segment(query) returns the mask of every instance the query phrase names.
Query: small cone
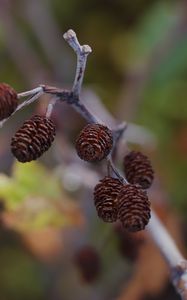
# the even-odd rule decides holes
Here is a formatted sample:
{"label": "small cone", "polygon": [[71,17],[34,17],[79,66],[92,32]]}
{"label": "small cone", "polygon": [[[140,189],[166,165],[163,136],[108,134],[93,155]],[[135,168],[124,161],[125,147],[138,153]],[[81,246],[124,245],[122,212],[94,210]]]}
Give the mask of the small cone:
{"label": "small cone", "polygon": [[94,190],[94,201],[98,215],[104,222],[113,222],[117,221],[118,211],[116,203],[116,199],[123,185],[120,181],[120,180],[110,177],[106,177],[100,181],[96,186]]}
{"label": "small cone", "polygon": [[140,186],[128,184],[124,185],[117,197],[118,211],[118,216],[123,226],[127,231],[132,232],[143,230],[148,223],[151,216],[150,213],[150,203],[147,196],[146,192],[142,190]]}
{"label": "small cone", "polygon": [[12,139],[11,146],[12,153],[16,157],[18,161],[25,163],[25,162],[29,162],[38,158],[46,151],[50,148],[55,136],[55,126],[52,120],[47,118],[43,116],[35,115],[30,119],[24,122],[23,126],[17,131],[15,135]]}
{"label": "small cone", "polygon": [[4,83],[0,83],[0,121],[7,118],[14,112],[18,105],[18,99],[16,91],[10,86],[9,85]]}
{"label": "small cone", "polygon": [[101,264],[100,257],[97,251],[93,247],[88,245],[83,247],[76,253],[75,258],[75,262],[78,268],[85,283],[91,283],[95,281],[98,277],[100,273],[101,269]]}
{"label": "small cone", "polygon": [[108,156],[112,148],[113,142],[112,133],[110,129],[103,125],[99,124],[88,124],[80,133],[76,141],[76,150],[79,157],[83,160],[91,162],[95,162],[100,161]]}
{"label": "small cone", "polygon": [[134,184],[138,184],[144,189],[146,189],[150,187],[153,181],[154,177],[154,172],[150,161],[147,156],[146,156],[140,152],[134,151],[132,151],[124,157],[124,171],[127,179],[129,183]]}

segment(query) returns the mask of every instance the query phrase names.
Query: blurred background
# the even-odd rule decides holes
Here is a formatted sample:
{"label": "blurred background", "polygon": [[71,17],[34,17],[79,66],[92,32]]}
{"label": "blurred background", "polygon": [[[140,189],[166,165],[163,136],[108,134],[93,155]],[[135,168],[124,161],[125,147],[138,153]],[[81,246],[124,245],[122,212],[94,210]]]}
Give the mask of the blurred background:
{"label": "blurred background", "polygon": [[[187,237],[187,191],[186,186],[187,172],[187,0],[174,1],[170,0],[102,0],[78,0],[0,0],[0,82],[7,82],[19,92],[26,91],[43,83],[63,88],[71,88],[74,78],[77,57],[63,39],[63,33],[71,28],[75,30],[81,44],[88,44],[94,49],[88,60],[82,95],[82,99],[89,108],[110,126],[114,126],[116,118],[119,122],[128,121],[129,125],[125,135],[125,141],[121,141],[117,155],[117,163],[120,168],[127,145],[132,149],[140,149],[151,157],[156,173],[154,184],[149,193],[152,206],[171,233],[182,252],[186,255]],[[56,105],[53,116],[59,130],[53,147],[35,163],[23,164],[15,162],[10,151],[10,139],[23,121],[35,113],[45,113],[49,98],[41,97],[40,101],[15,114],[4,126],[0,132],[0,300],[24,299],[47,300],[67,300],[71,299],[84,300],[138,300],[179,299],[169,280],[169,271],[156,247],[145,232],[130,235],[123,232],[118,224],[105,224],[98,219],[94,208],[92,192],[95,185],[106,172],[104,165],[93,166],[80,161],[74,150],[74,143],[76,136],[85,124],[81,117],[65,104]]]}

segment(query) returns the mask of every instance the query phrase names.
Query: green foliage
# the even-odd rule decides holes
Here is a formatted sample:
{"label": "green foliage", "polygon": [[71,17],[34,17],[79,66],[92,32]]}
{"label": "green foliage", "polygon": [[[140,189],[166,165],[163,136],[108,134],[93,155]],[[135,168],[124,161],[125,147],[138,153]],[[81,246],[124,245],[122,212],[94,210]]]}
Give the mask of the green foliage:
{"label": "green foliage", "polygon": [[63,192],[60,187],[58,178],[54,174],[49,172],[44,166],[37,162],[34,162],[26,164],[21,164],[16,162],[13,169],[13,173],[11,177],[6,176],[2,174],[0,176],[0,197],[5,199],[7,210],[15,213],[15,227],[22,229],[36,229],[50,225],[51,226],[62,226],[68,223],[69,217],[68,215],[63,215],[58,206],[59,201],[63,201]]}
{"label": "green foliage", "polygon": [[13,173],[11,177],[6,176],[1,173],[0,188],[0,196],[4,198],[7,202],[7,204],[10,208],[14,208],[21,204],[23,200],[27,197],[35,196],[40,197],[48,197],[52,199],[56,199],[61,196],[61,192],[59,182],[57,178],[52,174],[50,174],[48,170],[39,163],[35,162],[30,163],[26,164],[23,164],[16,162],[13,169]]}

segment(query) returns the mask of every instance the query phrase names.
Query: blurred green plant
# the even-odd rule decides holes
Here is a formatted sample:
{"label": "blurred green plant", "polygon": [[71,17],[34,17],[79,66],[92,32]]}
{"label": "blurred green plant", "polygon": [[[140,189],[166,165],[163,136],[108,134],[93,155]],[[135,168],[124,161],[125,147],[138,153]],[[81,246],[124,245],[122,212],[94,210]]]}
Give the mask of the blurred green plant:
{"label": "blurred green plant", "polygon": [[58,177],[52,172],[51,173],[42,165],[38,162],[34,162],[27,164],[23,164],[16,162],[13,168],[13,172],[11,178],[3,174],[0,174],[0,197],[4,199],[7,210],[8,213],[12,214],[13,223],[16,229],[38,229],[47,226],[56,226],[61,227],[72,223],[71,215],[71,211],[63,211],[64,200],[65,202],[69,199],[64,193],[60,185]]}

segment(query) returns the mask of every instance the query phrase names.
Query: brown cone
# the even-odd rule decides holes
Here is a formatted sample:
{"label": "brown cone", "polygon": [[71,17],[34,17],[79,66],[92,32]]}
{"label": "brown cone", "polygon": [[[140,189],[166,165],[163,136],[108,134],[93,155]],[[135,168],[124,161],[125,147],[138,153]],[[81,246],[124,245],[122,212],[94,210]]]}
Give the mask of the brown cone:
{"label": "brown cone", "polygon": [[142,190],[140,186],[128,184],[124,185],[117,197],[118,211],[118,216],[123,226],[127,231],[132,232],[143,230],[148,223],[150,218],[150,203],[147,196],[146,192]]}
{"label": "brown cone", "polygon": [[94,192],[94,200],[97,212],[99,217],[105,222],[114,222],[117,220],[118,212],[116,203],[116,199],[123,185],[120,181],[120,180],[110,177],[106,177],[100,181],[95,187]]}
{"label": "brown cone", "polygon": [[101,264],[100,257],[97,251],[91,246],[88,245],[83,247],[76,253],[75,258],[75,262],[80,271],[82,278],[86,283],[90,283],[94,282],[97,278],[101,270]]}
{"label": "brown cone", "polygon": [[0,83],[0,121],[1,121],[6,118],[7,118],[14,112],[17,107],[18,103],[18,99],[16,91],[10,86],[9,85],[4,83]]}
{"label": "brown cone", "polygon": [[76,141],[76,149],[78,156],[82,159],[86,161],[93,162],[100,161],[107,156],[110,152],[112,148],[113,142],[112,133],[109,128],[103,125],[99,124],[88,124],[80,133]]}
{"label": "brown cone", "polygon": [[117,237],[118,243],[118,248],[120,253],[124,258],[129,260],[133,262],[137,260],[139,255],[139,252],[141,248],[144,244],[145,240],[145,236],[143,231],[136,232],[132,233],[125,231],[121,223],[116,223],[114,229],[115,227],[115,232]]}
{"label": "brown cone", "polygon": [[49,149],[54,139],[55,135],[55,126],[52,120],[47,118],[43,116],[35,115],[30,119],[24,122],[23,126],[17,131],[15,135],[12,139],[11,146],[12,153],[16,157],[18,161],[23,162],[27,162],[38,159],[43,153]]}
{"label": "brown cone", "polygon": [[138,184],[144,189],[146,189],[150,187],[153,181],[154,176],[154,172],[151,165],[150,161],[147,156],[146,156],[140,152],[135,151],[131,151],[129,154],[124,157],[124,169],[127,180],[132,184]]}

